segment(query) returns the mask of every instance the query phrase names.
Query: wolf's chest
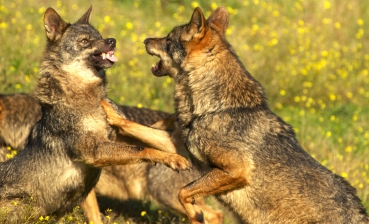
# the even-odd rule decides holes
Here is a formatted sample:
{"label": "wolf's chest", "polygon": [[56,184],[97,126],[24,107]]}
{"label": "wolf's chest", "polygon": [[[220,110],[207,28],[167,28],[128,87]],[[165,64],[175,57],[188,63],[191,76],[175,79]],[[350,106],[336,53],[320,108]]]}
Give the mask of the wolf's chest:
{"label": "wolf's chest", "polygon": [[193,157],[197,159],[197,160],[203,164],[207,163],[206,157],[205,156],[202,150],[195,146],[194,147],[190,147],[188,148]]}
{"label": "wolf's chest", "polygon": [[206,148],[205,147],[206,145],[204,139],[199,134],[196,130],[190,129],[190,128],[184,131],[186,133],[187,138],[185,139],[186,145],[189,151],[192,155],[195,158],[200,162],[203,164],[209,163],[208,162],[205,153]]}
{"label": "wolf's chest", "polygon": [[101,133],[107,133],[109,128],[106,120],[103,116],[99,115],[87,115],[81,119],[81,125],[84,131],[87,132],[91,132],[103,134]]}

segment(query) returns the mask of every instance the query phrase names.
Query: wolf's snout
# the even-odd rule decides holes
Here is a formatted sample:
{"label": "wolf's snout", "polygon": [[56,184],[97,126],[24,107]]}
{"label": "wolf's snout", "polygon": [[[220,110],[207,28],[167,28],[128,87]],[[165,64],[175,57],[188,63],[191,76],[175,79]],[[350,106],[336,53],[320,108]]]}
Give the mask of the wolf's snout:
{"label": "wolf's snout", "polygon": [[110,47],[115,48],[116,44],[116,40],[113,38],[107,38],[105,41],[105,43],[109,45]]}

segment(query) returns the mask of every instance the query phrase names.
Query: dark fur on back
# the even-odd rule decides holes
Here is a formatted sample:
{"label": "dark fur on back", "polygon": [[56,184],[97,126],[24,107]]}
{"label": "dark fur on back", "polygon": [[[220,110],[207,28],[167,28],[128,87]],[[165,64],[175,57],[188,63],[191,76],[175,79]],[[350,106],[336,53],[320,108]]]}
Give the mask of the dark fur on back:
{"label": "dark fur on back", "polygon": [[169,114],[165,112],[152,110],[145,108],[141,108],[126,106],[118,105],[119,110],[125,115],[128,120],[131,120],[136,122],[142,124],[149,126],[155,123],[156,122],[161,120],[169,116]]}
{"label": "dark fur on back", "polygon": [[368,223],[368,217],[354,189],[346,180],[330,171],[316,161],[299,145],[292,127],[286,123],[269,109],[266,100],[262,86],[246,70],[225,38],[225,33],[228,23],[228,15],[225,7],[219,7],[206,21],[199,7],[195,10],[188,24],[176,27],[165,38],[149,38],[145,40],[147,52],[160,57],[160,61],[152,69],[153,74],[157,76],[170,75],[175,80],[175,103],[178,123],[184,141],[190,152],[194,164],[204,174],[201,178],[182,188],[179,197],[192,223],[202,223],[202,214],[193,203],[193,198],[211,194],[215,194],[219,201],[237,213],[244,223]]}

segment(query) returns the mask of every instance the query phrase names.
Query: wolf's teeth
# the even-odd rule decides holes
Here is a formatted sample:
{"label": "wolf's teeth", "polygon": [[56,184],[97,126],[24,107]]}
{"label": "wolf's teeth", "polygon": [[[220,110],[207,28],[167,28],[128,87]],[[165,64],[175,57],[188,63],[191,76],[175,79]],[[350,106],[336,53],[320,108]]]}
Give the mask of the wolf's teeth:
{"label": "wolf's teeth", "polygon": [[102,53],[102,57],[104,61],[106,58],[106,54],[104,53]]}

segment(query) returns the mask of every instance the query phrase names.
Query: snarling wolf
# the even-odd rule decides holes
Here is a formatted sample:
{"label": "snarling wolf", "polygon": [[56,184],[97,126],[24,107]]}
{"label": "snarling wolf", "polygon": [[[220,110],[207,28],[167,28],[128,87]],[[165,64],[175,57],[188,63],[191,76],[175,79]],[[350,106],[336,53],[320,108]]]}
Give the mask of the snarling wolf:
{"label": "snarling wolf", "polygon": [[[111,67],[117,59],[114,55],[116,41],[112,38],[103,39],[99,33],[89,22],[90,15],[92,7],[74,24],[66,23],[52,7],[47,9],[44,16],[44,22],[48,42],[41,65],[40,74],[34,93],[42,108],[42,117],[33,128],[24,149],[17,156],[0,164],[0,209],[5,212],[5,221],[12,223],[24,223],[37,218],[41,215],[52,215],[58,218],[81,203],[98,181],[103,166],[118,165],[141,162],[162,163],[175,170],[188,169],[190,165],[186,159],[178,154],[165,152],[115,141],[117,136],[115,130],[107,123],[106,116],[100,104],[102,100],[106,100],[112,104],[106,97],[106,78],[100,70]],[[32,206],[32,214],[26,217],[22,214]]]}
{"label": "snarling wolf", "polygon": [[156,76],[170,75],[174,80],[175,90],[176,123],[195,167],[202,172],[202,177],[190,183],[181,189],[179,198],[192,223],[203,223],[203,215],[195,202],[195,198],[207,195],[215,195],[219,201],[238,214],[243,223],[368,223],[368,216],[353,187],[341,177],[333,173],[313,159],[298,143],[293,128],[269,109],[262,86],[247,71],[226,39],[225,32],[228,25],[228,14],[225,7],[219,7],[206,20],[200,8],[195,9],[189,23],[174,28],[165,38],[146,38],[145,43],[148,54],[158,56],[161,60],[152,67],[152,73]]}

